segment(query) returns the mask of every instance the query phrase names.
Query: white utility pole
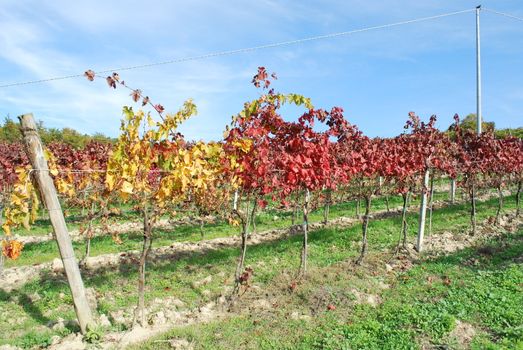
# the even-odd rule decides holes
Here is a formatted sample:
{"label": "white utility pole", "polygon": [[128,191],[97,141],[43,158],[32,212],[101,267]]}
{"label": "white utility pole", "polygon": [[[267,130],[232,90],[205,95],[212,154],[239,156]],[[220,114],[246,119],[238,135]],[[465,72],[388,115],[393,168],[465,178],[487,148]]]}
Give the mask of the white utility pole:
{"label": "white utility pole", "polygon": [[481,98],[482,100],[481,93],[481,71],[480,48],[480,15],[481,5],[476,7],[476,67],[477,89],[477,114],[476,112],[477,120],[477,133],[481,135],[482,129],[482,121]]}
{"label": "white utility pole", "polygon": [[423,249],[423,243],[425,227],[426,217],[427,201],[427,197],[429,184],[429,180],[430,170],[428,166],[425,171],[420,205],[419,224],[418,233],[416,245],[416,250],[420,253]]}

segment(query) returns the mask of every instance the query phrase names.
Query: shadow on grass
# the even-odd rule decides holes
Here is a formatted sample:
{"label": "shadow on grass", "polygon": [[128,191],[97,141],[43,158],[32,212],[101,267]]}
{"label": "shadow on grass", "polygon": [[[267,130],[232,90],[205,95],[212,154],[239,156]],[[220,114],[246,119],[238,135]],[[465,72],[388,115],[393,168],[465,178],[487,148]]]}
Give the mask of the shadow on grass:
{"label": "shadow on grass", "polygon": [[503,269],[510,263],[515,262],[520,264],[523,263],[523,230],[520,228],[519,232],[512,234],[506,234],[493,238],[488,239],[475,246],[466,248],[452,254],[442,256],[428,260],[426,262],[439,264],[454,265],[469,269],[474,272],[489,270],[498,270]]}
{"label": "shadow on grass", "polygon": [[[156,255],[155,260],[148,263],[147,270],[149,274],[161,275],[176,271],[185,266],[190,265],[204,269],[209,265],[228,266],[232,275],[239,252],[238,246],[225,245],[203,250],[197,253],[193,252],[172,252],[162,255]],[[502,268],[505,262],[521,257],[523,250],[522,232],[516,235],[507,235],[500,238],[496,242],[487,244],[492,249],[483,247],[471,248],[449,255],[438,258],[430,262],[463,266],[476,271],[488,265],[465,265],[466,260],[476,256],[484,256],[482,264],[490,264]],[[34,305],[24,291],[33,290],[56,293],[63,292],[68,292],[65,276],[57,275],[44,271],[37,282],[33,283],[29,289],[24,287],[19,291],[6,292],[0,289],[0,300],[11,300],[18,298],[26,313],[40,324],[48,324],[49,320],[38,307]],[[298,265],[302,236],[299,232],[286,237],[277,237],[272,241],[247,246],[247,256],[249,260],[254,260],[287,253]],[[328,247],[334,243],[347,249],[346,258],[352,257],[350,243],[360,238],[360,228],[357,223],[349,227],[341,229],[331,228],[320,228],[311,232],[309,239],[311,245]],[[137,262],[136,258],[118,266],[109,266],[90,271],[83,271],[86,286],[98,288],[114,281],[114,277],[135,278],[137,274]],[[393,225],[399,229],[400,218],[389,213],[385,213],[376,217],[382,219],[392,217],[388,221],[374,220],[381,225]],[[456,210],[464,210],[467,205],[456,205],[449,208],[442,208],[438,211],[456,214]],[[188,226],[186,230],[181,232],[181,236],[190,234],[189,228],[195,230],[194,226]],[[180,231],[172,234],[180,237]],[[394,238],[388,242],[393,244]],[[503,249],[498,248],[502,244]],[[487,201],[484,205],[489,205]]]}
{"label": "shadow on grass", "polygon": [[46,325],[50,322],[49,318],[45,317],[39,307],[37,307],[31,298],[27,294],[20,291],[15,291],[7,292],[0,288],[0,301],[6,301],[4,302],[12,301],[22,306],[26,314],[36,321],[41,324]]}
{"label": "shadow on grass", "polygon": [[[140,230],[136,230],[119,235],[124,243],[120,246],[111,247],[112,241],[111,236],[96,236],[91,241],[93,254],[113,253],[127,250],[140,249],[142,237]],[[197,241],[201,239],[198,226],[186,223],[177,223],[171,228],[159,228],[155,229],[157,235],[164,245],[171,241]],[[44,243],[26,244],[25,253],[15,264],[9,266],[20,266],[37,262],[37,256],[43,253],[48,254],[47,261],[51,259],[50,254],[58,255],[57,247],[53,241],[43,242]],[[274,228],[283,228],[289,225],[291,212],[280,212],[279,221],[273,221],[271,215],[279,212],[274,208],[265,213],[259,215],[257,219],[258,225],[258,231]],[[434,217],[434,224],[436,229],[436,217],[449,215],[464,218],[468,211],[468,203],[458,204],[435,208]],[[235,234],[235,228],[231,228],[227,223],[220,220],[213,223],[206,223],[205,232],[212,232],[206,237],[215,237]],[[397,209],[392,208],[391,212],[384,212],[374,215],[371,225],[378,220],[382,219],[391,218],[394,225],[399,226],[401,222],[400,213]],[[355,207],[354,202],[336,204],[331,207],[331,213],[352,213],[352,209]],[[498,199],[492,199],[485,202],[478,203],[478,220],[486,218],[485,208],[491,209]],[[77,240],[74,244],[76,250],[81,257],[86,243]],[[417,218],[417,209],[412,207],[407,219],[411,222]],[[506,204],[510,205],[515,201],[514,196],[506,196]],[[466,220],[461,220],[460,225],[467,225]],[[374,206],[373,211],[381,210]],[[381,207],[383,203],[375,202]],[[411,228],[410,234],[414,233]]]}

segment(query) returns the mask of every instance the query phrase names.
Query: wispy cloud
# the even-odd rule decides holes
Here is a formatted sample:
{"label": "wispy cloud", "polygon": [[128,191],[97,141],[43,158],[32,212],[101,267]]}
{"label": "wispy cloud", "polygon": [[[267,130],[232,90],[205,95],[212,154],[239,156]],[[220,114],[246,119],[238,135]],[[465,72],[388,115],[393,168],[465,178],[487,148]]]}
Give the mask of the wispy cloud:
{"label": "wispy cloud", "polygon": [[[472,13],[449,18],[294,46],[145,69],[120,72],[131,86],[139,88],[170,110],[176,110],[186,98],[194,98],[199,107],[200,114],[181,128],[190,138],[219,138],[224,126],[244,103],[258,94],[248,83],[257,66],[264,65],[281,77],[274,85],[284,91],[295,91],[311,96],[322,108],[341,104],[371,134],[388,133],[381,126],[402,123],[405,114],[415,107],[443,115],[451,115],[456,111],[470,112],[474,107],[474,56],[474,18]],[[89,68],[97,70],[166,60],[382,24],[474,7],[476,2],[393,0],[376,2],[359,0],[344,1],[327,0],[320,3],[265,0],[250,2],[235,0],[225,3],[200,0],[182,3],[154,0],[144,3],[136,0],[75,2],[60,0],[48,2],[5,0],[0,11],[0,72],[3,82],[30,80],[80,73]],[[70,126],[86,132],[102,131],[114,135],[117,131],[122,106],[131,102],[126,90],[111,91],[102,80],[92,83],[80,78],[0,90],[0,113],[13,115],[30,111],[52,126]],[[485,109],[491,115],[511,123],[522,106],[517,67],[521,67],[521,31],[504,19],[485,16],[483,34],[485,38],[486,101],[502,101],[511,109],[486,102]],[[506,6],[509,11],[522,11],[517,1],[484,0],[485,5]],[[512,77],[503,86],[504,77]]]}

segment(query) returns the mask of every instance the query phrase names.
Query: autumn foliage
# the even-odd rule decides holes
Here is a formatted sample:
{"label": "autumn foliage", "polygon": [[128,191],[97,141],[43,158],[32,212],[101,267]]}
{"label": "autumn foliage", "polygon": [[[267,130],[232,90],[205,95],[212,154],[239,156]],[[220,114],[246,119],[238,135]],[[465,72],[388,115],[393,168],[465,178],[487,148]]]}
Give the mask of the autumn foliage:
{"label": "autumn foliage", "polygon": [[[511,137],[499,139],[490,131],[479,135],[461,129],[457,115],[455,126],[446,133],[436,128],[436,117],[432,115],[426,123],[413,112],[409,112],[404,133],[392,138],[370,138],[346,119],[342,107],[316,108],[310,98],[294,93],[281,93],[274,89],[275,75],[260,67],[251,81],[260,93],[258,98],[247,102],[226,128],[223,139],[216,142],[188,142],[178,130],[181,124],[196,114],[196,104],[188,99],[176,113],[168,113],[162,104],[153,102],[142,90],[128,86],[117,73],[99,78],[92,69],[85,72],[86,79],[93,81],[102,78],[111,89],[128,89],[130,100],[138,104],[138,108],[124,107],[119,138],[115,145],[90,142],[80,150],[59,142],[48,145],[47,156],[51,174],[62,199],[70,206],[90,211],[87,219],[108,216],[111,207],[127,201],[139,209],[144,221],[144,245],[140,263],[141,289],[143,294],[144,268],[159,218],[182,209],[194,210],[201,216],[218,213],[232,223],[241,227],[242,249],[236,274],[236,283],[242,284],[247,273],[250,279],[253,271],[244,268],[249,225],[254,219],[255,211],[270,205],[280,208],[300,207],[303,213],[304,238],[301,259],[301,271],[306,272],[308,218],[314,199],[338,196],[365,201],[365,213],[362,222],[362,247],[360,259],[365,255],[372,199],[379,195],[401,195],[404,200],[404,225],[408,199],[411,194],[428,192],[422,181],[425,172],[459,180],[459,185],[468,193],[471,204],[471,221],[474,231],[476,226],[475,202],[478,190],[485,188],[496,188],[500,194],[500,213],[502,206],[502,189],[517,186],[518,215],[523,178],[523,140]],[[38,214],[39,202],[23,147],[19,144],[0,144],[0,199],[5,219],[1,224],[7,237],[16,226],[29,227]],[[23,246],[15,240],[5,239],[2,244],[2,254],[13,259],[19,256]],[[295,114],[289,116],[285,111],[289,105]],[[406,238],[406,226],[401,231]]]}

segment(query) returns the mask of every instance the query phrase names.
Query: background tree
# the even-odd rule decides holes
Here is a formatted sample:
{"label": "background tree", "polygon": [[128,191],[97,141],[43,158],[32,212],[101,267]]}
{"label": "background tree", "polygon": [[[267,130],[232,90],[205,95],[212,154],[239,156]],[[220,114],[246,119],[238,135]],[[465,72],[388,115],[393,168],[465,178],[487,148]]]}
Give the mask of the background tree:
{"label": "background tree", "polygon": [[[65,143],[77,149],[83,148],[91,141],[97,141],[103,143],[113,143],[115,140],[100,133],[96,133],[92,135],[83,134],[71,128],[65,128],[61,129],[55,128],[46,128],[41,120],[36,124],[43,143],[47,145],[54,142],[58,142]],[[16,143],[20,142],[22,136],[17,122],[13,121],[8,115],[4,120],[3,124],[0,124],[0,142]]]}
{"label": "background tree", "polygon": [[[476,132],[477,128],[477,118],[475,113],[470,113],[463,119],[459,123],[459,127],[463,130],[474,132]],[[495,128],[495,122],[487,122],[483,117],[482,124],[482,131],[494,132]],[[448,131],[453,131],[456,124],[451,124],[448,129]]]}

